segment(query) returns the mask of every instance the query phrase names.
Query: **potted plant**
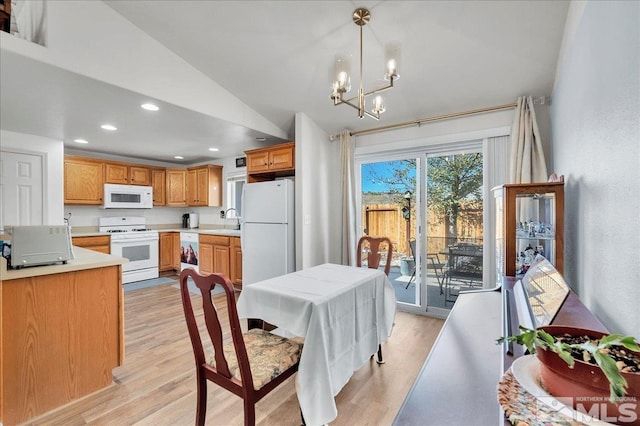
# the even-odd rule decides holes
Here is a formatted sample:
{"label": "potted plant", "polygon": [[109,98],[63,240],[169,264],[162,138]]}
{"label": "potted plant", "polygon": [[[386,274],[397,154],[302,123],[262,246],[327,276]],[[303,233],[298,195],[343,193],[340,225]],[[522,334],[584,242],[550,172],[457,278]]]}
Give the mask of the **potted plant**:
{"label": "potted plant", "polygon": [[[545,326],[534,330],[520,327],[521,333],[506,339],[526,346],[530,353],[535,353],[541,364],[541,379],[544,386],[551,395],[559,397],[572,397],[573,408],[596,417],[606,416],[607,420],[620,419],[623,424],[640,424],[640,347],[634,337],[624,337],[618,334],[607,334],[597,331],[565,326]],[[498,342],[504,342],[503,337]]]}

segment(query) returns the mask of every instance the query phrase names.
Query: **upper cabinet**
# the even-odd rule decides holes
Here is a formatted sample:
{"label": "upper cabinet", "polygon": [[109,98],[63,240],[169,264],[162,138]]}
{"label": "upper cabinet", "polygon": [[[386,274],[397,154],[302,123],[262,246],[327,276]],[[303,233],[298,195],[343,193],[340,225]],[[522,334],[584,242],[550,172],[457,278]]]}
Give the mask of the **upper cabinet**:
{"label": "upper cabinet", "polygon": [[153,206],[164,206],[166,203],[166,169],[151,169],[151,184],[153,192]]}
{"label": "upper cabinet", "polygon": [[247,179],[249,183],[256,182],[273,180],[277,177],[295,175],[295,141],[277,145],[269,147],[246,151],[247,159]]}
{"label": "upper cabinet", "polygon": [[115,163],[107,162],[105,165],[105,183],[150,186],[152,181],[151,176],[151,168],[139,165],[132,165],[124,163]]}
{"label": "upper cabinet", "polygon": [[183,206],[187,206],[187,169],[166,169],[166,206],[175,206],[179,207]]}
{"label": "upper cabinet", "polygon": [[221,189],[222,177],[222,166],[212,165],[206,165],[187,169],[187,201],[189,206],[222,206],[222,193]]}
{"label": "upper cabinet", "polygon": [[153,206],[181,207],[192,206],[222,206],[222,166],[214,165],[206,165],[190,168],[172,168],[168,169],[142,165],[117,162],[67,155],[64,161],[65,174],[64,181],[64,204],[103,205],[103,191],[105,183],[149,186],[153,187]]}
{"label": "upper cabinet", "polygon": [[64,204],[92,205],[103,205],[103,200],[104,177],[103,174],[104,166],[103,162],[86,158],[71,156],[65,156],[64,163]]}

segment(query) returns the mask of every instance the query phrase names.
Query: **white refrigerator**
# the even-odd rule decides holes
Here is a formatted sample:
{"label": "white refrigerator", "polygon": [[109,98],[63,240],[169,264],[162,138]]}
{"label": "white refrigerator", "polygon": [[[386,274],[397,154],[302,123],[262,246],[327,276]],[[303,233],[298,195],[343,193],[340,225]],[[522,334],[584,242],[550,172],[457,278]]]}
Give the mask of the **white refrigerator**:
{"label": "white refrigerator", "polygon": [[241,233],[243,285],[248,285],[263,280],[286,274],[295,271],[295,238],[294,215],[294,181],[287,179],[273,181],[244,184],[242,206],[242,229]]}

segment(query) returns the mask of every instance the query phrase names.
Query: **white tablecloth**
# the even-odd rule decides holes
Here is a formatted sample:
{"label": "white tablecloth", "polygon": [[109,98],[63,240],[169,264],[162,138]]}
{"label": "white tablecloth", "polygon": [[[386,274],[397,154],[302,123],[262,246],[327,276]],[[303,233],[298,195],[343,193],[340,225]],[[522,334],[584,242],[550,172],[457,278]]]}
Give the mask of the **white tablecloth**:
{"label": "white tablecloth", "polygon": [[376,352],[378,345],[390,337],[395,315],[395,292],[383,271],[331,264],[321,265],[245,286],[237,303],[240,318],[258,318],[290,332],[297,336],[305,336],[305,342],[296,379],[296,387],[301,409],[308,425],[326,424],[336,418],[337,412],[334,397],[349,380],[353,372],[361,367]]}

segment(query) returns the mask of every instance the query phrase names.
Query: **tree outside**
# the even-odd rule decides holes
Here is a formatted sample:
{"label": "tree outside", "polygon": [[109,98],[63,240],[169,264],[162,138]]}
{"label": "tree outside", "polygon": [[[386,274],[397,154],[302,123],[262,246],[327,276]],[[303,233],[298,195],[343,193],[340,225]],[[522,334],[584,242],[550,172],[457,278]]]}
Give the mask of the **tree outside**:
{"label": "tree outside", "polygon": [[[482,225],[482,192],[483,174],[482,153],[472,153],[427,158],[428,226],[443,225],[445,242],[456,242],[459,236],[459,230],[469,226],[477,227]],[[408,204],[405,195],[409,190],[411,210],[408,220],[415,220],[416,159],[407,159],[367,164],[363,167],[363,200],[366,205],[375,200],[379,204],[383,199],[396,205],[399,211]],[[460,223],[461,217],[465,223]]]}

